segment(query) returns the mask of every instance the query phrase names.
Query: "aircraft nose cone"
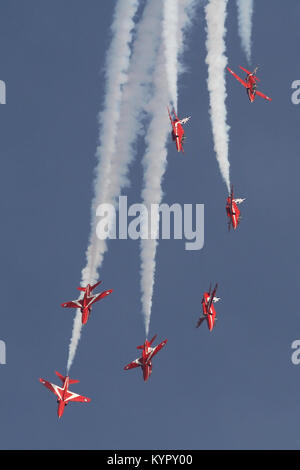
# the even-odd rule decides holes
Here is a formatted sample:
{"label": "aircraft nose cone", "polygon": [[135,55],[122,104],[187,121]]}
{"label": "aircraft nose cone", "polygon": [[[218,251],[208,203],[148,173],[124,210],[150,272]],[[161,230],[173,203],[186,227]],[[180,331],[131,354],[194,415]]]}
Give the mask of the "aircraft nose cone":
{"label": "aircraft nose cone", "polygon": [[64,406],[63,402],[60,402],[58,407],[57,414],[59,419],[61,418],[64,412]]}

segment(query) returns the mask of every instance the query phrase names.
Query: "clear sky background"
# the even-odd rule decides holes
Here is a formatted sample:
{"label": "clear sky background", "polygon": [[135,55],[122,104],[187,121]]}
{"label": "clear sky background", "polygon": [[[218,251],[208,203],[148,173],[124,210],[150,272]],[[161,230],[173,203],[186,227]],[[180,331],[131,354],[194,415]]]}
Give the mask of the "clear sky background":
{"label": "clear sky background", "polygon": [[[144,327],[141,313],[139,263],[139,242],[111,240],[100,275],[105,289],[114,288],[114,294],[96,305],[84,330],[70,376],[81,381],[71,389],[92,398],[89,404],[70,404],[61,421],[57,419],[55,397],[38,382],[39,376],[59,384],[54,371],[65,372],[74,311],[60,308],[60,303],[76,297],[90,230],[90,209],[98,132],[97,114],[103,104],[105,53],[109,46],[114,1],[82,0],[0,0],[0,78],[7,83],[7,105],[0,107],[0,211],[1,215],[0,248],[1,300],[0,337],[7,344],[7,364],[0,366],[0,448],[5,449],[156,449],[299,448],[300,368],[291,363],[291,341],[300,339],[299,290],[299,177],[300,171],[299,138],[300,107],[291,103],[291,82],[299,78],[300,6],[299,1],[256,0],[253,21],[253,66],[259,64],[260,90],[273,98],[271,104],[259,98],[251,106],[242,87],[227,73],[231,176],[237,197],[247,197],[242,207],[243,219],[237,231],[228,233],[225,209],[226,188],[221,178],[214,153],[208,104],[204,11],[199,7],[190,32],[185,58],[187,72],[179,80],[179,114],[193,116],[186,126],[186,155],[178,154],[170,137],[168,147],[168,164],[163,183],[164,203],[205,203],[205,246],[200,252],[184,251],[184,241],[163,241],[159,242],[150,335],[158,334],[158,340],[168,339],[168,344],[153,362],[153,375],[145,384],[140,370],[124,371],[123,366],[137,357],[136,346],[144,341]],[[229,66],[237,72],[239,65],[247,66],[238,35],[235,1],[229,0],[226,43]],[[198,330],[195,325],[201,313],[201,297],[211,282],[219,282],[218,324],[211,334],[205,324]],[[130,170],[132,186],[127,192],[130,204],[141,200],[143,146]]]}

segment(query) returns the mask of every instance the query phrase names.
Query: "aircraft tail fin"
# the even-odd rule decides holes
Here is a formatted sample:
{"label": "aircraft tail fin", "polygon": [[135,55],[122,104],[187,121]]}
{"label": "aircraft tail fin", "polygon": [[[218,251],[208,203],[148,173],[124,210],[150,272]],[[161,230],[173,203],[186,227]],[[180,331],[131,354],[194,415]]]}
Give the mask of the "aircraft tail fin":
{"label": "aircraft tail fin", "polygon": [[[103,281],[100,281],[90,287],[90,292],[91,292]],[[86,292],[88,286],[84,287],[77,287],[77,288],[79,291]]]}
{"label": "aircraft tail fin", "polygon": [[259,67],[258,66],[256,67],[255,68],[252,72],[248,70],[241,66],[239,66],[241,70],[242,70],[248,74],[249,75],[253,75],[254,79],[259,82],[260,80],[256,75],[256,73]]}
{"label": "aircraft tail fin", "polygon": [[79,383],[80,381],[79,380],[71,379],[70,378],[69,383],[72,384]]}
{"label": "aircraft tail fin", "polygon": [[101,280],[99,281],[95,284],[92,286],[91,287],[91,292],[98,286],[100,285],[102,281]]}
{"label": "aircraft tail fin", "polygon": [[150,344],[151,346],[152,344],[155,340],[157,336],[157,334],[151,339]]}
{"label": "aircraft tail fin", "polygon": [[256,66],[253,72],[255,79],[257,82],[260,82],[260,80],[256,75],[257,71],[259,67],[260,66]]}
{"label": "aircraft tail fin", "polygon": [[59,377],[62,382],[63,384],[65,380],[65,379],[66,378],[57,371],[55,371],[56,375]]}
{"label": "aircraft tail fin", "polygon": [[[56,375],[59,377],[62,382],[63,384],[66,378],[66,377],[61,374],[57,371],[55,371]],[[69,384],[72,384],[79,383],[79,380],[74,380],[70,379],[69,382]]]}
{"label": "aircraft tail fin", "polygon": [[186,117],[180,120],[181,125],[182,124],[185,124],[190,120],[191,116],[187,116],[189,117]]}
{"label": "aircraft tail fin", "polygon": [[244,202],[246,198],[235,198],[234,201],[235,203],[239,204]]}

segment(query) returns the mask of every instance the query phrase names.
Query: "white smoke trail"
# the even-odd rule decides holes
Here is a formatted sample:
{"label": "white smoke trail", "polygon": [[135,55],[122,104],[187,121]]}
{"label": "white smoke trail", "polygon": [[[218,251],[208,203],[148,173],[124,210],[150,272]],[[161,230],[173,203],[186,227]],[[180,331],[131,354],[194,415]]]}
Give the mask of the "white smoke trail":
{"label": "white smoke trail", "polygon": [[208,65],[208,79],[207,81],[210,99],[210,113],[214,143],[214,148],[222,176],[227,186],[228,192],[230,192],[230,181],[228,153],[229,131],[229,127],[226,122],[227,112],[225,102],[226,96],[225,69],[227,62],[227,58],[225,54],[226,48],[224,37],[226,32],[225,23],[226,16],[227,0],[210,0],[205,8],[205,12],[207,25],[207,38],[206,43],[207,51],[206,62]]}
{"label": "white smoke trail", "polygon": [[170,96],[169,99],[177,113],[177,103],[178,97],[177,82],[178,72],[177,68],[178,64],[178,29],[179,17],[178,19],[179,9],[178,0],[165,0],[163,8],[163,35],[165,50],[166,72]]}
{"label": "white smoke trail", "polygon": [[[163,47],[160,47],[154,74],[154,89],[152,98],[149,104],[148,110],[152,117],[146,138],[147,149],[143,159],[144,171],[144,188],[142,192],[142,196],[143,204],[150,210],[151,204],[160,204],[163,194],[161,184],[165,170],[167,153],[166,147],[166,143],[169,132],[169,124],[166,114],[166,107],[165,103],[168,103],[169,93],[167,82],[165,63],[165,59],[163,51]],[[157,216],[151,228],[153,239],[149,239],[141,240],[141,280],[142,304],[145,323],[146,338],[148,336],[151,312],[156,262],[155,261],[157,244],[156,235],[158,232],[158,223]]]}
{"label": "white smoke trail", "polygon": [[[99,164],[96,170],[97,176],[95,182],[95,195],[92,205],[92,227],[90,243],[87,252],[87,266],[82,272],[82,283],[83,287],[89,283],[94,283],[98,278],[97,270],[101,263],[105,252],[107,248],[106,242],[95,239],[95,212],[99,201],[106,202],[106,195],[109,191],[111,168],[111,161],[115,152],[122,96],[122,87],[127,83],[131,51],[130,46],[132,39],[134,24],[133,19],[138,7],[139,0],[131,0],[125,1],[119,0],[116,5],[112,27],[113,38],[107,55],[106,64],[106,92],[105,96],[104,109],[99,115],[99,121],[101,133],[101,142],[97,149],[96,155],[99,160]],[[81,332],[81,315],[80,310],[77,310],[73,325],[72,336],[69,348],[69,355],[67,365],[68,372],[74,359]]]}
{"label": "white smoke trail", "polygon": [[100,203],[106,202],[107,203],[111,202],[109,196],[111,193],[110,187],[112,174],[112,161],[116,153],[116,144],[119,130],[122,98],[124,87],[128,80],[128,70],[130,62],[131,51],[130,44],[132,40],[134,24],[133,18],[137,10],[139,0],[129,0],[127,1],[119,0],[117,4],[112,26],[113,38],[107,54],[106,65],[106,88],[104,106],[104,110],[99,114],[100,134],[100,143],[96,152],[96,156],[99,161],[96,171],[96,178],[94,184],[95,195],[92,204],[91,210],[92,222],[90,242],[86,253],[87,259],[87,265],[82,271],[82,285],[96,282],[98,278],[98,269],[102,262],[103,256],[107,249],[107,245],[105,240],[99,240],[96,236],[96,209]]}
{"label": "white smoke trail", "polygon": [[237,0],[238,18],[238,27],[239,33],[241,40],[242,48],[244,49],[248,63],[249,65],[251,62],[251,42],[252,26],[253,4],[253,0]]}
{"label": "white smoke trail", "polygon": [[[149,88],[159,40],[160,17],[161,5],[160,0],[153,0],[145,6],[142,18],[137,28],[137,32],[129,67],[127,71],[127,76],[123,75],[122,94],[118,100],[120,105],[116,114],[118,118],[116,124],[112,123],[116,130],[107,142],[109,135],[104,135],[103,127],[101,127],[102,139],[102,144],[96,151],[100,161],[96,170],[97,178],[95,185],[95,195],[92,205],[92,228],[89,247],[87,251],[87,266],[82,272],[82,285],[96,282],[98,278],[98,270],[101,265],[107,246],[105,241],[99,240],[96,236],[96,221],[95,216],[97,206],[102,203],[108,203],[115,204],[116,198],[120,195],[122,188],[128,184],[127,174],[129,165],[135,154],[133,146],[137,136],[143,129],[141,123],[141,112],[149,94]],[[79,310],[76,315],[74,322],[72,337],[69,350],[68,369],[71,367],[80,337],[81,327],[81,315]],[[110,99],[105,98],[109,108],[116,105],[114,96],[120,94],[111,92]],[[106,121],[111,110],[107,109],[102,113],[102,121]],[[109,68],[106,80],[112,80]],[[129,44],[129,36],[127,32],[127,44]],[[115,89],[120,89],[116,84]],[[116,72],[116,64],[113,68]],[[112,149],[109,154],[108,148]],[[127,52],[129,59],[129,52],[126,48]]]}
{"label": "white smoke trail", "polygon": [[182,65],[179,61],[180,54],[183,52],[184,32],[190,23],[193,12],[196,5],[196,0],[164,0],[163,9],[163,36],[166,70],[169,92],[169,100],[177,113],[178,99],[178,87],[177,83],[179,74],[180,74]]}
{"label": "white smoke trail", "polygon": [[[147,109],[151,117],[151,119],[146,137],[146,151],[143,159],[144,171],[144,188],[142,192],[143,204],[147,207],[149,214],[151,204],[160,204],[163,196],[162,185],[162,179],[165,172],[167,152],[166,146],[168,137],[170,133],[170,125],[166,111],[166,105],[171,94],[175,107],[175,99],[174,90],[177,90],[178,66],[178,56],[182,52],[184,44],[184,33],[190,21],[188,12],[194,4],[194,0],[182,0],[180,4],[180,19],[177,24],[176,53],[172,50],[172,60],[166,62],[166,58],[165,54],[167,51],[166,42],[162,42],[158,53],[157,60],[153,76],[153,93]],[[151,229],[151,239],[141,239],[141,277],[142,309],[144,318],[146,338],[148,337],[151,313],[156,264],[157,237],[159,228],[159,216],[157,212],[153,213]],[[172,83],[170,91],[168,76],[171,69],[175,74]],[[167,36],[164,40],[168,40]],[[161,20],[166,20],[166,17]]]}

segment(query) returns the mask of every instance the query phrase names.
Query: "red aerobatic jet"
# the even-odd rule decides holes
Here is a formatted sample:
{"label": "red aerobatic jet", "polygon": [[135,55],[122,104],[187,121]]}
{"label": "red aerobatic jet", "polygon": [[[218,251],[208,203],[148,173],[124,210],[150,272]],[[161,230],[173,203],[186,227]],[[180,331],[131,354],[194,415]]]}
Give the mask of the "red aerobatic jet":
{"label": "red aerobatic jet", "polygon": [[179,120],[175,112],[175,110],[173,110],[173,112],[175,119],[173,120],[169,110],[169,108],[168,107],[168,112],[172,127],[172,138],[176,143],[176,147],[178,152],[182,151],[184,154],[183,143],[185,139],[185,135],[184,130],[182,126],[184,124],[189,120],[191,116]]}
{"label": "red aerobatic jet", "polygon": [[228,71],[245,87],[250,101],[252,103],[255,99],[256,95],[257,95],[269,101],[272,101],[272,99],[266,95],[257,90],[257,82],[260,81],[257,77],[256,74],[258,67],[255,68],[253,72],[251,72],[240,66],[239,66],[243,71],[247,73],[245,80],[241,78],[234,72],[228,67],[227,68]]}
{"label": "red aerobatic jet", "polygon": [[113,290],[106,290],[99,294],[91,295],[92,291],[103,281],[99,281],[94,285],[92,287],[89,283],[86,287],[78,287],[77,289],[85,293],[84,294],[83,298],[61,304],[62,307],[67,308],[80,308],[82,315],[82,325],[86,324],[89,318],[91,311],[91,306],[96,302],[107,296],[113,292]]}
{"label": "red aerobatic jet", "polygon": [[231,193],[227,198],[226,208],[226,212],[229,219],[228,226],[228,230],[230,231],[231,224],[233,228],[235,231],[241,219],[240,212],[240,211],[237,205],[238,204],[242,203],[245,199],[246,198],[234,198],[233,190],[233,186],[232,185]]}
{"label": "red aerobatic jet", "polygon": [[203,295],[202,304],[203,314],[199,319],[196,326],[198,329],[204,320],[207,320],[208,327],[211,332],[213,328],[215,323],[216,317],[216,313],[214,305],[214,303],[220,300],[221,299],[215,296],[217,289],[218,285],[217,283],[212,293],[211,292],[211,285],[209,291],[204,293]]}
{"label": "red aerobatic jet", "polygon": [[133,361],[129,364],[124,367],[124,371],[138,367],[142,367],[144,381],[147,381],[150,376],[152,372],[152,358],[167,344],[167,339],[163,341],[155,347],[150,347],[158,335],[155,335],[150,342],[146,339],[145,343],[142,345],[137,347],[137,349],[142,349],[143,351],[141,357]]}
{"label": "red aerobatic jet", "polygon": [[58,410],[57,409],[58,418],[61,418],[64,412],[65,406],[70,402],[90,402],[91,399],[74,393],[69,390],[69,385],[72,384],[79,383],[79,380],[70,380],[69,376],[63,377],[59,372],[55,371],[56,374],[61,380],[64,386],[60,387],[45,380],[41,378],[39,379],[42,384],[57,396]]}

